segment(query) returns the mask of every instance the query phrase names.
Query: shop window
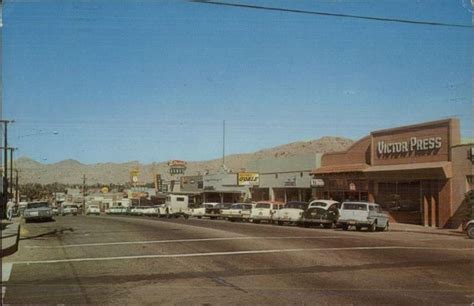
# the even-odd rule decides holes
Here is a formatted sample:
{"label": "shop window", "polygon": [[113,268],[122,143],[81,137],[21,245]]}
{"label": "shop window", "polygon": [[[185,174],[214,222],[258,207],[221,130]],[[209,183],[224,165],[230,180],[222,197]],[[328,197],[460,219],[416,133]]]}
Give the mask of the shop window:
{"label": "shop window", "polygon": [[303,177],[303,172],[300,172],[300,177]]}

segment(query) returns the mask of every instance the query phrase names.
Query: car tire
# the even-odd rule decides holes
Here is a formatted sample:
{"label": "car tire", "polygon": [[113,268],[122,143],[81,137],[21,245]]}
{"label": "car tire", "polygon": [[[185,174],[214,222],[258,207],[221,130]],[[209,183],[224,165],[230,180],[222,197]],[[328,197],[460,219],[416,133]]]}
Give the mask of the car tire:
{"label": "car tire", "polygon": [[376,230],[377,226],[377,222],[375,220],[373,223],[369,225],[368,229],[370,232],[374,232]]}
{"label": "car tire", "polygon": [[324,226],[323,227],[326,229],[331,229],[333,225],[333,223],[326,223],[322,225]]}
{"label": "car tire", "polygon": [[359,225],[356,225],[356,229],[357,231],[361,231],[362,229],[363,228]]}
{"label": "car tire", "polygon": [[342,226],[342,230],[347,231],[349,228],[350,227],[346,224],[342,224],[341,228]]}
{"label": "car tire", "polygon": [[384,232],[382,231],[387,231],[388,229],[388,221],[384,227],[378,227],[377,226],[376,231]]}
{"label": "car tire", "polygon": [[276,223],[280,226],[281,226],[285,223],[283,221],[279,221]]}
{"label": "car tire", "polygon": [[466,230],[467,234],[470,239],[474,239],[474,225],[469,225]]}

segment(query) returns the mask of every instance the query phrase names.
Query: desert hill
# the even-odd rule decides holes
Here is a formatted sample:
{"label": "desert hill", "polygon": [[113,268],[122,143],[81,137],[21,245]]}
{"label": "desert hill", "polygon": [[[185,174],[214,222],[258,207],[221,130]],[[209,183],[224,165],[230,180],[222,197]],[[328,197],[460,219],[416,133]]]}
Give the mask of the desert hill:
{"label": "desert hill", "polygon": [[[118,184],[128,182],[130,178],[129,174],[132,169],[137,168],[140,170],[140,178],[146,182],[153,182],[153,173],[159,173],[163,175],[167,178],[166,174],[168,169],[167,161],[148,164],[142,164],[137,161],[132,161],[124,163],[109,163],[83,164],[75,160],[66,160],[51,164],[43,164],[26,157],[22,157],[14,161],[16,166],[20,172],[20,183],[37,183],[46,184],[55,182],[69,184],[81,184],[84,173],[87,179],[87,184],[110,184],[108,183]],[[350,139],[337,137],[324,137],[316,140],[306,141],[300,141],[258,151],[253,153],[237,154],[226,156],[226,166],[235,171],[245,168],[248,162],[254,160],[272,158],[280,158],[312,153],[321,153],[345,150],[354,142]],[[216,171],[221,164],[221,159],[216,159],[205,161],[188,161],[186,174],[191,175],[202,173],[207,170],[211,173]]]}

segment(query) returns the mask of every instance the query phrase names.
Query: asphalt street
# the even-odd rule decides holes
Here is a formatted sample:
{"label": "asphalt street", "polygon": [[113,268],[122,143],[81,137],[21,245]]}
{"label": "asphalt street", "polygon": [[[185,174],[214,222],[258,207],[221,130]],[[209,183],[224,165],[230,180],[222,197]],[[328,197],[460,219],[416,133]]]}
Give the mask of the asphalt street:
{"label": "asphalt street", "polygon": [[299,303],[322,304],[471,304],[474,300],[474,242],[465,237],[406,232],[360,232],[231,222],[203,219],[162,219],[154,217],[100,216],[58,216],[55,221],[22,224],[19,252],[2,259],[3,302],[8,304],[41,303],[68,304],[74,303],[143,304],[158,303],[175,304],[280,304]]}

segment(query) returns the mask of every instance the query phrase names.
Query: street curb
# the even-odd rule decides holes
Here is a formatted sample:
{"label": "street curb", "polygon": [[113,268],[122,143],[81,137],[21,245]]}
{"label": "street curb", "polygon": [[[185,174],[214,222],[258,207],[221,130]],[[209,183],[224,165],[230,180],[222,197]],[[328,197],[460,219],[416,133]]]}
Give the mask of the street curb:
{"label": "street curb", "polygon": [[442,232],[429,231],[425,230],[409,229],[403,229],[399,228],[395,229],[392,227],[390,229],[391,232],[400,232],[415,233],[428,234],[433,235],[452,236],[463,236],[466,234],[460,231]]}
{"label": "street curb", "polygon": [[2,248],[1,255],[0,257],[4,258],[3,257],[11,255],[17,251],[18,249],[20,234],[20,224],[18,223],[14,223],[7,225],[5,229],[3,230],[2,231],[2,237],[1,244]]}

